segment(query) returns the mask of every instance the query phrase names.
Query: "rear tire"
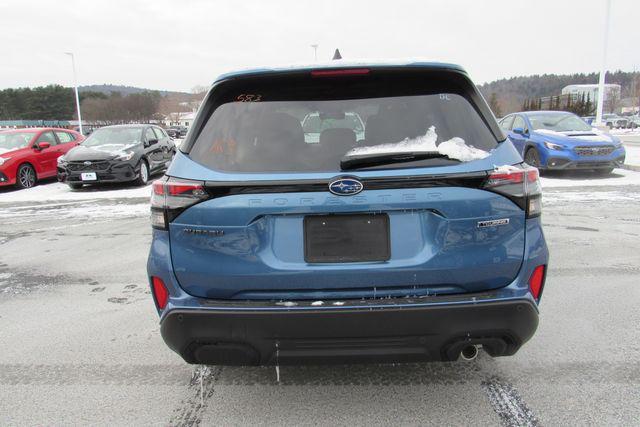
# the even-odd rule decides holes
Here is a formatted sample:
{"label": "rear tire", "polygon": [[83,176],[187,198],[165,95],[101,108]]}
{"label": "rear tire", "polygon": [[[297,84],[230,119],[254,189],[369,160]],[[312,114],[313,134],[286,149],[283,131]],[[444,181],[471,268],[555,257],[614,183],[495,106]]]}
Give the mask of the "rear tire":
{"label": "rear tire", "polygon": [[79,183],[68,183],[68,187],[69,186],[71,190],[78,190],[82,188],[83,186],[83,184]]}
{"label": "rear tire", "polygon": [[143,159],[141,162],[140,167],[140,171],[137,178],[133,181],[135,185],[143,186],[147,185],[149,178],[149,168],[147,162]]}
{"label": "rear tire", "polygon": [[25,164],[20,165],[18,169],[16,179],[16,186],[22,189],[31,188],[36,185],[37,179],[36,173],[33,167],[29,164]]}

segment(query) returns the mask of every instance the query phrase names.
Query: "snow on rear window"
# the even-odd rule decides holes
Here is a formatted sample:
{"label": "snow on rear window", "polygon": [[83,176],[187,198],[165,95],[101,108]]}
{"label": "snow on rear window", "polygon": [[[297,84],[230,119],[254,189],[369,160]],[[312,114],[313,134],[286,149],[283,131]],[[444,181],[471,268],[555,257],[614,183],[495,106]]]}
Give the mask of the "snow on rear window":
{"label": "snow on rear window", "polygon": [[346,157],[362,155],[394,153],[435,152],[445,155],[452,159],[463,161],[469,161],[481,159],[489,156],[489,152],[467,145],[463,139],[459,137],[452,138],[437,144],[437,135],[435,126],[430,126],[425,135],[414,138],[407,138],[402,141],[394,143],[388,143],[371,146],[355,147],[346,154]]}

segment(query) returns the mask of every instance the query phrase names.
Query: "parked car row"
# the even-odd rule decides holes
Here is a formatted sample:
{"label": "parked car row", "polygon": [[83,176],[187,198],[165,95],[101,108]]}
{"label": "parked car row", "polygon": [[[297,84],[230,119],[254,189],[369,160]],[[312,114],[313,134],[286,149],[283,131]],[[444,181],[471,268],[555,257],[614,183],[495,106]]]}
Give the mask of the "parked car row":
{"label": "parked car row", "polygon": [[184,138],[188,132],[188,128],[185,126],[171,126],[167,128],[166,127],[166,131],[171,138],[177,139]]}
{"label": "parked car row", "polygon": [[[622,117],[615,114],[603,114],[602,119],[604,124],[610,129],[623,129],[627,128],[632,129],[638,128],[640,125],[640,116],[630,116]],[[586,116],[581,118],[588,124],[591,125],[595,124],[596,116]]]}
{"label": "parked car row", "polygon": [[77,132],[71,130],[50,128],[35,128],[4,131],[0,132],[0,186],[15,185],[20,188],[29,188],[34,186],[38,180],[55,177],[61,182],[65,182],[73,189],[78,189],[86,185],[120,182],[130,182],[140,185],[146,185],[151,175],[166,169],[177,151],[173,141],[163,129],[154,125],[118,125],[99,128],[86,138]]}

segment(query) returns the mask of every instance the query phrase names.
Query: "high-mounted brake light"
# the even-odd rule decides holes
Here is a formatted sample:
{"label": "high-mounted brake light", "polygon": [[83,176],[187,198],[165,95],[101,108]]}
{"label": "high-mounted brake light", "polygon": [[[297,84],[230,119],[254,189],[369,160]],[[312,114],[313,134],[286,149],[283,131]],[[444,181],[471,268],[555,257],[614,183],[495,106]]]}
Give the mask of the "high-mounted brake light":
{"label": "high-mounted brake light", "polygon": [[354,68],[354,69],[320,70],[311,70],[311,77],[332,77],[345,76],[362,75],[366,75],[370,73],[370,69],[364,68]]}
{"label": "high-mounted brake light", "polygon": [[543,288],[545,275],[545,269],[546,269],[544,265],[539,265],[541,266],[536,267],[533,272],[529,280],[529,286],[532,294],[536,300],[539,300]]}
{"label": "high-mounted brake light", "polygon": [[152,276],[152,288],[154,297],[157,305],[160,310],[164,309],[167,305],[169,293],[163,281],[158,277]]}
{"label": "high-mounted brake light", "polygon": [[184,209],[208,198],[209,196],[205,188],[203,182],[171,178],[167,178],[153,182],[153,191],[151,199],[151,222],[153,227],[159,229],[167,229],[168,223],[178,216]]}
{"label": "high-mounted brake light", "polygon": [[537,169],[526,165],[524,166],[510,166],[498,168],[494,171],[490,173],[483,187],[484,189],[501,194],[508,198],[525,210],[527,218],[535,217],[541,215],[541,188],[539,180],[539,173]]}

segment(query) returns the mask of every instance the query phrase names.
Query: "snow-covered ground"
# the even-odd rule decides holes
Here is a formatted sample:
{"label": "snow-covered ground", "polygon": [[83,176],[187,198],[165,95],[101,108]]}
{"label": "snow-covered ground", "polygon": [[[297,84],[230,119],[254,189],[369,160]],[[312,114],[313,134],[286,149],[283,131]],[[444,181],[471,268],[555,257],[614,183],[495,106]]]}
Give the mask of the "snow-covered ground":
{"label": "snow-covered ground", "polygon": [[640,166],[640,146],[636,145],[629,144],[625,144],[626,153],[625,164],[635,166]]}
{"label": "snow-covered ground", "polygon": [[622,169],[615,169],[611,175],[605,176],[600,176],[590,171],[580,171],[548,174],[540,178],[543,189],[548,188],[575,187],[612,186],[621,186],[636,185],[640,186],[640,172],[633,171]]}
{"label": "snow-covered ground", "polygon": [[[149,216],[150,212],[150,208],[148,203],[136,203],[130,204],[125,202],[111,201],[106,203],[95,200],[84,201],[78,200],[76,201],[49,203],[37,203],[26,205],[0,207],[0,217],[7,218],[12,217],[11,221],[15,224],[26,223],[42,217],[49,218],[55,217],[56,220],[67,219],[108,220],[126,217],[130,218],[137,217]],[[0,243],[2,243],[3,238],[0,238]]]}
{"label": "snow-covered ground", "polygon": [[0,190],[0,203],[17,202],[37,202],[60,201],[87,200],[122,198],[150,198],[151,194],[151,184],[144,187],[121,186],[88,187],[78,190],[72,190],[65,184],[56,182],[54,183],[42,183],[32,188],[20,190],[6,189]]}
{"label": "snow-covered ground", "polygon": [[613,129],[609,130],[609,133],[613,135],[619,136],[630,135],[635,135],[640,136],[640,128],[637,128],[633,129]]}

